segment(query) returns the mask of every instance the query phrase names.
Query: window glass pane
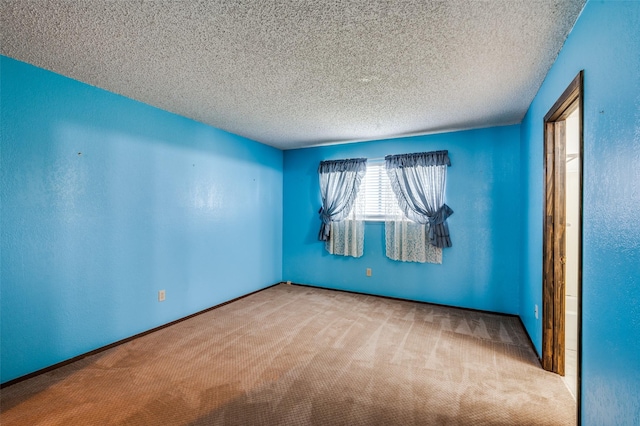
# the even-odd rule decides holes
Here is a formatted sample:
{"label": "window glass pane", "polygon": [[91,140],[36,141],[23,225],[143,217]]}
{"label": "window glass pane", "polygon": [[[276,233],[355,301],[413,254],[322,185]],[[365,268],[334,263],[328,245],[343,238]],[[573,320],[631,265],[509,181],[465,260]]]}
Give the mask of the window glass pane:
{"label": "window glass pane", "polygon": [[384,160],[373,161],[369,160],[367,164],[367,171],[361,185],[357,200],[364,205],[364,220],[383,221],[389,212],[393,214],[400,213],[395,196],[392,191],[386,170]]}

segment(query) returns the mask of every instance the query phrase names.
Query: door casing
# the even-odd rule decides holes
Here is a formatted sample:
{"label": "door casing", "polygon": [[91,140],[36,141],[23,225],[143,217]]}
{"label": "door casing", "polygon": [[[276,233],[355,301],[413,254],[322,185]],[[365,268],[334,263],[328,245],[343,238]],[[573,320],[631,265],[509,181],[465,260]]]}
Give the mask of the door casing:
{"label": "door casing", "polygon": [[578,196],[580,221],[579,225],[578,280],[578,310],[577,314],[578,332],[578,350],[577,399],[578,424],[580,424],[581,330],[582,270],[582,226],[583,148],[583,72],[581,70],[546,115],[544,119],[544,166],[545,170],[544,191],[543,258],[543,302],[542,365],[544,369],[561,375],[565,375],[565,279],[566,247],[565,243],[566,215],[566,148],[565,144],[566,128],[565,119],[579,107],[579,135],[580,153],[575,161],[579,161],[579,172],[580,192]]}

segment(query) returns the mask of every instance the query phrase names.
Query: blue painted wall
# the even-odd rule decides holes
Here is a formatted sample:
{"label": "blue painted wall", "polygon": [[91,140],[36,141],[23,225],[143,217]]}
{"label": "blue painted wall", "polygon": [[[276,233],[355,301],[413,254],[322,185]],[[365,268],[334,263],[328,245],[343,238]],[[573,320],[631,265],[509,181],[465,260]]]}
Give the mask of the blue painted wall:
{"label": "blue painted wall", "polygon": [[[4,382],[280,281],[282,258],[282,152],[269,147],[2,56],[1,95],[1,378]],[[156,292],[165,288],[167,300],[159,304]]]}
{"label": "blue painted wall", "polygon": [[523,278],[520,299],[521,317],[540,352],[542,327],[533,317],[533,304],[541,304],[542,258],[543,117],[578,72],[584,68],[584,196],[582,313],[582,416],[584,425],[640,425],[640,1],[613,2],[589,1],[534,100],[521,126],[524,228],[523,237]]}
{"label": "blue painted wall", "polygon": [[[542,233],[542,118],[576,74],[585,69],[584,131],[583,330],[583,424],[640,424],[640,408],[640,124],[640,1],[590,2],[586,6],[521,125],[401,139],[288,151],[283,152],[1,56],[0,246],[1,382],[6,381],[284,279],[321,286],[510,313],[519,313],[539,352],[541,344],[541,323],[533,317],[533,304],[541,305]],[[453,165],[449,170],[447,202],[456,212],[450,219],[454,247],[445,251],[443,265],[392,262],[384,256],[383,224],[367,223],[364,256],[359,259],[330,256],[316,239],[320,201],[316,169],[320,160],[433,150],[449,149]],[[167,289],[167,301],[157,303],[157,290]],[[372,267],[373,277],[365,277],[365,268]]]}
{"label": "blue painted wall", "polygon": [[[285,151],[284,156],[284,198],[283,279],[305,284],[508,313],[518,313],[520,225],[519,125],[444,134]],[[398,262],[386,258],[384,251],[384,224],[369,221],[365,228],[365,249],[362,258],[335,256],[326,253],[322,242],[317,241],[320,201],[317,168],[321,160],[358,157],[379,158],[385,155],[436,150],[448,149],[453,166],[448,169],[447,203],[455,212],[449,220],[453,247],[444,250],[442,265]],[[365,277],[367,267],[372,268],[372,277]]]}

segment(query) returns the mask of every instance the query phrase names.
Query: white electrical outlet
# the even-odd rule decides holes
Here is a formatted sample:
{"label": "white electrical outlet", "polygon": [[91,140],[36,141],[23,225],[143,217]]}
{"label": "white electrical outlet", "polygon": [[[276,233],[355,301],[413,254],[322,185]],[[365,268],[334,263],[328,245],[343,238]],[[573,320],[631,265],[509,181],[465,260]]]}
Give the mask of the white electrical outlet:
{"label": "white electrical outlet", "polygon": [[371,268],[367,268],[366,271],[366,276],[370,277],[372,276],[372,272]]}
{"label": "white electrical outlet", "polygon": [[539,309],[537,303],[534,308],[534,310],[535,318],[538,319],[539,317]]}
{"label": "white electrical outlet", "polygon": [[158,293],[158,301],[160,302],[165,301],[166,297],[166,293],[165,290],[159,290]]}

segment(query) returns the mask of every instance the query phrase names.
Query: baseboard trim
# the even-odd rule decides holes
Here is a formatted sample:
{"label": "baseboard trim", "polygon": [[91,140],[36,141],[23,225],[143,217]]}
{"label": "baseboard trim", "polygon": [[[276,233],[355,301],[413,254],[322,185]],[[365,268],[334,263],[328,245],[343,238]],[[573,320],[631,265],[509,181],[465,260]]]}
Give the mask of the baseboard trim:
{"label": "baseboard trim", "polygon": [[239,300],[280,284],[285,282],[279,282],[263,288],[208,308],[159,326],[112,343],[63,361],[5,382],[0,384],[0,389],[4,388],[40,375],[57,369],[82,359],[99,353],[155,332],[210,311]]}
{"label": "baseboard trim", "polygon": [[319,286],[310,284],[292,283],[290,284],[299,286],[316,288],[343,292],[360,295],[364,295],[383,298],[393,300],[418,303],[457,309],[503,316],[521,318],[516,314],[512,314],[479,309],[463,307],[451,305],[416,300],[397,297],[381,295],[370,293],[360,292],[327,287]]}
{"label": "baseboard trim", "polygon": [[[63,361],[8,381],[0,384],[0,389],[10,386],[62,367],[85,358],[110,349],[189,319],[234,302],[280,284],[288,284],[288,281],[282,281],[263,288],[208,308],[159,326],[123,339]],[[520,316],[516,314],[511,314],[442,304],[368,293],[326,287],[308,284],[296,283],[291,282],[290,285],[315,288],[340,292],[377,297],[393,300],[445,307],[504,316],[507,317],[514,317],[518,319],[529,341],[531,347],[541,368],[542,368],[542,363],[531,338]]]}
{"label": "baseboard trim", "polygon": [[539,364],[540,368],[542,368],[542,360],[536,349],[532,339],[521,317],[517,315],[517,319],[518,318],[523,329],[524,330],[527,337],[532,350],[536,356],[536,358]]}
{"label": "baseboard trim", "polygon": [[360,295],[364,295],[383,298],[393,300],[417,303],[463,310],[490,314],[517,318],[528,339],[531,348],[539,364],[540,368],[542,368],[542,364],[541,359],[525,326],[520,315],[471,308],[435,303],[395,297],[374,294],[326,287],[308,284],[294,283],[292,281],[291,285],[295,285],[305,287],[309,287],[342,292]]}

